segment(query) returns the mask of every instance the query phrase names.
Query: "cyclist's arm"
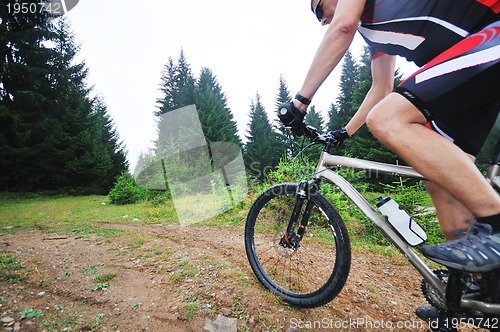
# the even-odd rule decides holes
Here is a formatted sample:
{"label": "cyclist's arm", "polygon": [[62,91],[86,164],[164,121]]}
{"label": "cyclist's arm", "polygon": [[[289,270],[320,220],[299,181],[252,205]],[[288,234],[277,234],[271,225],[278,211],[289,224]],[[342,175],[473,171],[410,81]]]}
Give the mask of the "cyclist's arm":
{"label": "cyclist's arm", "polygon": [[397,57],[385,54],[380,55],[373,58],[371,67],[372,73],[372,85],[369,91],[365,97],[360,107],[356,113],[345,127],[349,135],[351,135],[355,132],[365,123],[367,115],[372,108],[387,95],[393,91],[394,83],[394,75],[396,58]]}
{"label": "cyclist's arm", "polygon": [[[319,47],[304,81],[300,94],[305,97],[311,99],[324,81],[341,60],[344,55],[351,44],[358,27],[359,22],[366,0],[339,0],[336,8],[335,13]],[[307,105],[302,104],[296,100],[295,105],[303,111],[307,110]]]}

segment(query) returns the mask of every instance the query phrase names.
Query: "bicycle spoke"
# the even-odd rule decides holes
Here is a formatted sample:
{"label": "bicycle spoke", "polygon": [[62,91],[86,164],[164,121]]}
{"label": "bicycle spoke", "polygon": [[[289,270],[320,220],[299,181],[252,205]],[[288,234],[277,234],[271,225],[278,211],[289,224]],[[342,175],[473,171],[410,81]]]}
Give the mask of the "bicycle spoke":
{"label": "bicycle spoke", "polygon": [[[255,246],[261,265],[266,269],[268,274],[276,277],[275,281],[278,285],[295,292],[309,292],[321,287],[325,284],[332,272],[332,266],[328,263],[328,269],[321,269],[320,266],[324,264],[324,249],[318,245],[312,246],[305,242],[308,238],[303,241],[300,248],[295,251],[281,247],[278,243],[278,237],[262,237],[258,236],[255,241]],[[326,256],[331,258],[331,253]],[[280,254],[279,250],[283,251]]]}
{"label": "bicycle spoke", "polygon": [[[307,198],[304,202],[302,208],[294,225],[289,225],[290,217],[295,205],[296,184],[284,184],[270,190],[268,195],[261,195],[262,203],[253,208],[246,230],[246,244],[247,254],[258,279],[270,290],[291,303],[298,303],[307,307],[319,305],[336,295],[343,285],[348,272],[349,260],[340,263],[347,263],[347,269],[336,270],[338,250],[334,229],[346,238],[345,228],[338,228],[339,217],[337,212],[330,206],[324,198],[320,200]],[[299,233],[299,227],[307,206],[312,207],[307,222],[305,233]],[[331,283],[333,273],[340,274],[340,282]],[[349,247],[339,248],[348,252],[347,259],[350,258]],[[337,224],[331,224],[331,220],[336,220]]]}

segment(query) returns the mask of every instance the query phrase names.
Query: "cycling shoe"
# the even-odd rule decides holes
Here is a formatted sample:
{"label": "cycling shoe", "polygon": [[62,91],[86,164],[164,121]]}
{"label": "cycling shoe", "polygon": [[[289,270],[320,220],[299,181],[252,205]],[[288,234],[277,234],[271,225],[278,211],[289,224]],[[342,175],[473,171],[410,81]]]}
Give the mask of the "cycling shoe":
{"label": "cycling shoe", "polygon": [[416,315],[421,319],[428,322],[434,320],[439,319],[440,315],[439,310],[436,308],[432,306],[421,306],[416,309]]}
{"label": "cycling shoe", "polygon": [[475,223],[469,232],[459,239],[435,245],[426,245],[422,246],[421,251],[423,255],[432,260],[450,268],[473,273],[482,273],[489,272],[500,267],[500,234],[492,234],[492,229],[489,224]]}
{"label": "cycling shoe", "polygon": [[444,331],[451,332],[455,332],[458,330],[452,326],[446,326],[446,319],[442,319],[440,311],[436,308],[432,306],[423,306],[416,309],[416,315],[428,324],[431,331],[437,331],[439,332]]}

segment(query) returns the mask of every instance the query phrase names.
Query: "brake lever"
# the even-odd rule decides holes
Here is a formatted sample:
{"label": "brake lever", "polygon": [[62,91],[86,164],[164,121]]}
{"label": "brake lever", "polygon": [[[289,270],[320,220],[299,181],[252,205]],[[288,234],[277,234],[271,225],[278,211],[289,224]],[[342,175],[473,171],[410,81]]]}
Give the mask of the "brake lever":
{"label": "brake lever", "polygon": [[319,135],[316,128],[312,126],[304,124],[303,130],[306,136],[313,142],[319,137]]}
{"label": "brake lever", "polygon": [[328,151],[332,148],[330,147],[336,147],[337,145],[338,140],[333,136],[328,133],[327,134],[319,135],[318,135],[312,140],[314,144],[324,144]]}

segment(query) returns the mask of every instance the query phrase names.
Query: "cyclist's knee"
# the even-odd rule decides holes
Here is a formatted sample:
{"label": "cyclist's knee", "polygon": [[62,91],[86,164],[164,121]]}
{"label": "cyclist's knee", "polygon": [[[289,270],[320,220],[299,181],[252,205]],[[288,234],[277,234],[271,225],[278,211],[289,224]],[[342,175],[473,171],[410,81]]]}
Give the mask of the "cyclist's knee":
{"label": "cyclist's knee", "polygon": [[366,123],[368,127],[374,136],[380,139],[389,133],[390,125],[390,119],[387,118],[388,112],[384,112],[384,107],[376,107],[367,115]]}
{"label": "cyclist's knee", "polygon": [[412,104],[407,99],[396,93],[391,93],[373,108],[368,115],[366,121],[368,127],[375,136],[380,140],[387,138],[391,135],[399,135],[399,131],[407,131],[406,125],[415,124],[425,124],[426,122],[425,116]]}

